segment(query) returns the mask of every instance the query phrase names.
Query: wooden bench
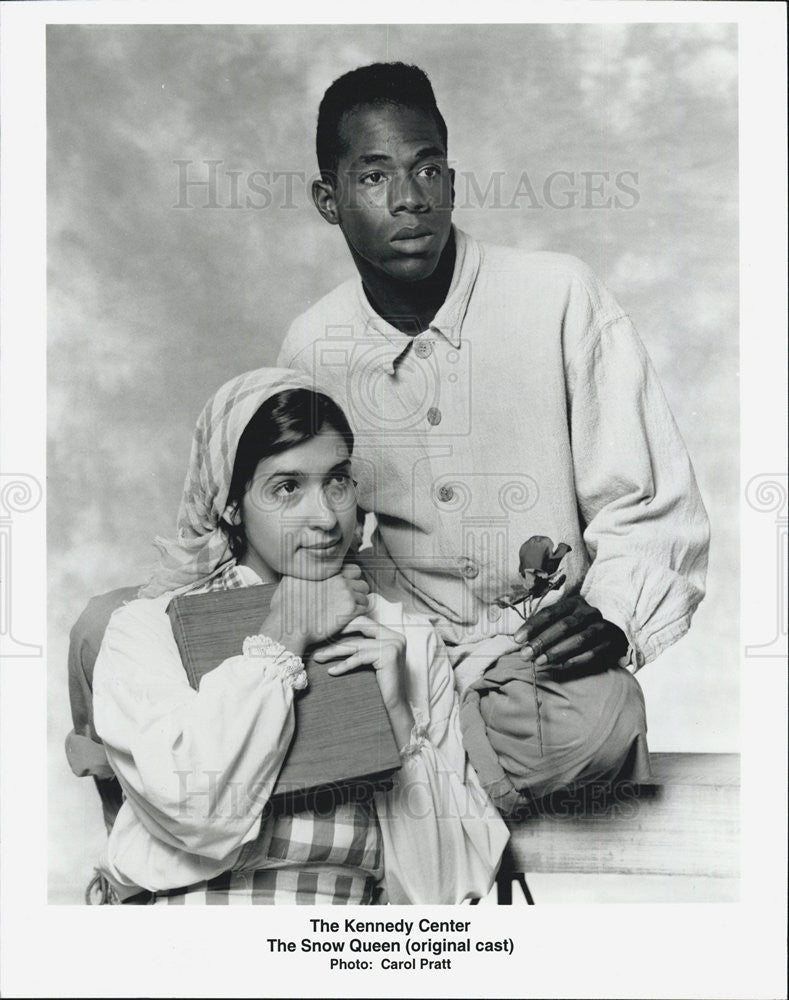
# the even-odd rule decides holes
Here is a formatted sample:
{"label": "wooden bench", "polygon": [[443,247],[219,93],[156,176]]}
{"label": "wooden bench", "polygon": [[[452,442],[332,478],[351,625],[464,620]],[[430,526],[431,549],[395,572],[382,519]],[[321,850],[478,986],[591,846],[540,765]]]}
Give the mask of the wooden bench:
{"label": "wooden bench", "polygon": [[513,882],[519,885],[528,903],[534,902],[525,877],[530,873],[556,873],[697,876],[736,879],[739,874],[739,754],[687,754],[659,753],[650,755],[655,782],[649,785],[591,786],[571,794],[559,793],[531,804],[526,818],[510,824],[512,838],[497,881],[498,903],[512,903]]}

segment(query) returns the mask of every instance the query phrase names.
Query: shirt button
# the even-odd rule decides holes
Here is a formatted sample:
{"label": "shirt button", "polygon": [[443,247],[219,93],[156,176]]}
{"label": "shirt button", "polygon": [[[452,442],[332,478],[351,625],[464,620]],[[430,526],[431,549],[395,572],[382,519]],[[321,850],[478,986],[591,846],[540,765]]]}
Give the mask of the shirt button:
{"label": "shirt button", "polygon": [[451,485],[441,485],[437,491],[437,495],[440,502],[448,502],[452,500],[454,496],[454,490]]}
{"label": "shirt button", "polygon": [[432,343],[428,340],[418,340],[415,345],[415,352],[419,358],[427,358],[431,356],[433,349]]}
{"label": "shirt button", "polygon": [[495,605],[490,605],[488,608],[487,613],[489,621],[494,622],[498,621],[501,617],[502,613],[501,609]]}
{"label": "shirt button", "polygon": [[430,407],[427,412],[427,419],[430,424],[434,426],[439,424],[442,418],[441,411],[435,407]]}
{"label": "shirt button", "polygon": [[460,561],[461,574],[467,579],[475,579],[479,574],[479,568],[474,561],[468,558],[462,558]]}

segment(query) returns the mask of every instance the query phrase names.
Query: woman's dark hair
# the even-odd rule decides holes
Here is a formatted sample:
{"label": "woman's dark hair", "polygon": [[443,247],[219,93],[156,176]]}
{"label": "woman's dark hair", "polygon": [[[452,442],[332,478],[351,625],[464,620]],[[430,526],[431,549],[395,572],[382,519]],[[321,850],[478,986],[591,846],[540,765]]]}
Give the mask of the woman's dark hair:
{"label": "woman's dark hair", "polygon": [[438,108],[432,86],[427,75],[420,68],[400,62],[388,63],[377,63],[355,69],[336,79],[326,91],[320,105],[317,124],[316,147],[319,169],[324,179],[332,179],[343,151],[340,130],[343,115],[359,107],[372,105],[393,104],[424,111],[431,115],[436,123],[445,152],[447,148],[447,129],[445,121]]}
{"label": "woman's dark hair", "polygon": [[[239,440],[226,504],[238,511],[260,461],[316,437],[326,427],[333,429],[342,437],[348,447],[349,455],[353,453],[354,437],[344,413],[329,396],[307,389],[300,388],[284,390],[267,399],[258,409],[248,423]],[[219,525],[227,534],[232,554],[239,561],[245,553],[247,544],[243,525],[230,523],[222,518]]]}

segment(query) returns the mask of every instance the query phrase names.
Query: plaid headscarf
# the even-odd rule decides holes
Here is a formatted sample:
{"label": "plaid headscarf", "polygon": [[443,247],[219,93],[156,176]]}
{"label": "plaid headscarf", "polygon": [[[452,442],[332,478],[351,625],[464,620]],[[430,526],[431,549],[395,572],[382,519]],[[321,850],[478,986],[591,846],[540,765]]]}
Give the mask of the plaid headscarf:
{"label": "plaid headscarf", "polygon": [[315,384],[304,375],[289,369],[261,368],[243,374],[225,383],[210,399],[201,413],[196,425],[174,539],[156,538],[155,543],[161,555],[148,582],[139,589],[138,597],[154,598],[168,591],[183,589],[207,580],[233,559],[226,533],[218,525],[225,512],[238,444],[245,428],[260,406],[268,399],[283,390],[301,388],[315,391]]}

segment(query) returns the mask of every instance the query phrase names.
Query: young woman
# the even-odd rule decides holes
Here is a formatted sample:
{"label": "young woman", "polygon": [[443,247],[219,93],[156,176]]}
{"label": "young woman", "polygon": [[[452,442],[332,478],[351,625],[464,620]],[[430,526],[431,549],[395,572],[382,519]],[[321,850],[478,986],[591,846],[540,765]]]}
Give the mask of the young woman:
{"label": "young woman", "polygon": [[[159,540],[162,556],[140,597],[113,614],[94,671],[95,725],[126,796],[111,832],[103,870],[121,898],[157,903],[455,903],[484,895],[492,884],[508,833],[463,754],[451,668],[440,641],[429,623],[370,593],[358,567],[345,559],[357,530],[356,497],[350,467],[353,437],[342,411],[295,372],[262,368],[229,381],[206,405],[196,427],[175,540]],[[373,666],[402,760],[393,789],[324,810],[275,815],[264,809],[294,732],[294,697],[309,682],[300,657],[318,643],[315,661],[336,675],[364,664]],[[197,692],[189,686],[165,609],[174,593],[251,586],[278,582],[268,616],[235,654],[203,677]]]}

